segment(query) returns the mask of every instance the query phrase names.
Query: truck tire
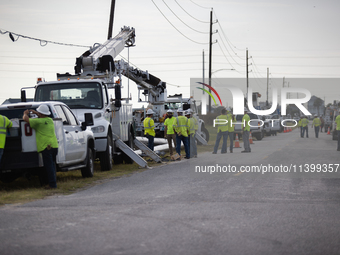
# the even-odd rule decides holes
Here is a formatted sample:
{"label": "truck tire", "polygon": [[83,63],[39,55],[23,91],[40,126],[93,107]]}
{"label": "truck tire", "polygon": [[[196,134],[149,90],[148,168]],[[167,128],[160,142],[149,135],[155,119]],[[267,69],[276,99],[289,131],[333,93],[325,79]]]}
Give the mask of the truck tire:
{"label": "truck tire", "polygon": [[92,177],[93,177],[94,171],[94,154],[92,149],[90,148],[88,148],[87,151],[86,163],[86,167],[85,167],[81,169],[81,173],[83,178]]}
{"label": "truck tire", "polygon": [[107,137],[107,144],[106,151],[101,153],[100,158],[101,171],[109,171],[112,169],[113,163],[112,164],[113,156],[112,158],[113,144],[112,137],[113,136],[109,135]]}
{"label": "truck tire", "polygon": [[[204,127],[202,127],[201,131],[201,135],[208,143],[209,139],[209,131]],[[198,146],[199,145],[203,145],[201,143],[197,141]]]}
{"label": "truck tire", "polygon": [[261,140],[263,139],[263,133],[262,132],[253,136],[255,137],[255,138],[260,141]]}

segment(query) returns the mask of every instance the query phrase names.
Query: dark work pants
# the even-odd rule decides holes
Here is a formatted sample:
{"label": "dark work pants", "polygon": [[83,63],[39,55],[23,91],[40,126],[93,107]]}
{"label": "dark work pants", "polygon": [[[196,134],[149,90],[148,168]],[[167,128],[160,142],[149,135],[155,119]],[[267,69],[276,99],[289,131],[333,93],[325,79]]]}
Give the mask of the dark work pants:
{"label": "dark work pants", "polygon": [[41,152],[42,154],[43,162],[45,170],[46,175],[47,173],[47,178],[49,186],[53,188],[55,188],[57,187],[56,180],[56,156],[58,152],[58,148],[51,148],[49,151],[47,148]]}

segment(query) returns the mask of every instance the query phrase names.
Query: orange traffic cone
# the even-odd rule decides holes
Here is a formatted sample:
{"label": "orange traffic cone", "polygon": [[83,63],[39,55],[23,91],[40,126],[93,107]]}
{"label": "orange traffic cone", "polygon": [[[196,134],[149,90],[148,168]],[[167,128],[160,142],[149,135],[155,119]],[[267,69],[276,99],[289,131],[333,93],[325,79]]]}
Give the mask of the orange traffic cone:
{"label": "orange traffic cone", "polygon": [[332,134],[330,132],[330,127],[328,127],[328,130],[327,135],[328,135]]}
{"label": "orange traffic cone", "polygon": [[254,144],[253,141],[251,132],[250,131],[249,142],[250,144]]}
{"label": "orange traffic cone", "polygon": [[284,127],[284,133],[288,132],[287,131],[286,127]]}
{"label": "orange traffic cone", "polygon": [[289,132],[293,131],[292,130],[291,126],[290,128],[289,126]]}
{"label": "orange traffic cone", "polygon": [[234,148],[241,148],[239,142],[238,134],[236,134],[236,138],[234,146]]}

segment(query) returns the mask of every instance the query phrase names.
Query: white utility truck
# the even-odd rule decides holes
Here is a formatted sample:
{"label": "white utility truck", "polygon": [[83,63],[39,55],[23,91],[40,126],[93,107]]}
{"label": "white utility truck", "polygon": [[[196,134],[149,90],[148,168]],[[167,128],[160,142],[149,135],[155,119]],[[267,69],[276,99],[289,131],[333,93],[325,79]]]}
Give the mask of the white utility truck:
{"label": "white utility truck", "polygon": [[[95,145],[100,162],[102,171],[111,170],[114,163],[131,163],[134,161],[142,167],[147,167],[147,162],[133,151],[134,146],[138,147],[147,155],[159,163],[161,160],[157,155],[134,137],[134,133],[132,113],[132,104],[122,104],[121,91],[121,77],[124,73],[123,65],[124,61],[114,61],[114,58],[126,47],[134,46],[135,38],[135,29],[126,26],[121,29],[119,34],[100,45],[96,45],[80,57],[76,59],[75,74],[57,74],[57,81],[51,82],[39,82],[35,87],[35,92],[34,101],[46,101],[50,100],[63,102],[68,105],[78,118],[82,120],[84,113],[92,113],[94,121],[92,129],[95,137]],[[22,101],[25,101],[25,90],[29,88],[22,88]],[[115,91],[110,93],[109,90]]]}

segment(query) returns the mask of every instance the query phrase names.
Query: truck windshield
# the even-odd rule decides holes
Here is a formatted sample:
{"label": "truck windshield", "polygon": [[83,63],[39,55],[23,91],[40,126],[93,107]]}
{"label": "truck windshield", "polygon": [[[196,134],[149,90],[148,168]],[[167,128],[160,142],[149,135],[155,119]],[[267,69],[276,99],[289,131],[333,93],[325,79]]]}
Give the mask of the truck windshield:
{"label": "truck windshield", "polygon": [[37,87],[34,101],[59,101],[63,102],[67,105],[72,109],[86,108],[95,109],[101,109],[103,104],[102,99],[102,91],[100,83],[88,82],[79,82],[75,83],[65,83],[47,84],[41,85]]}

